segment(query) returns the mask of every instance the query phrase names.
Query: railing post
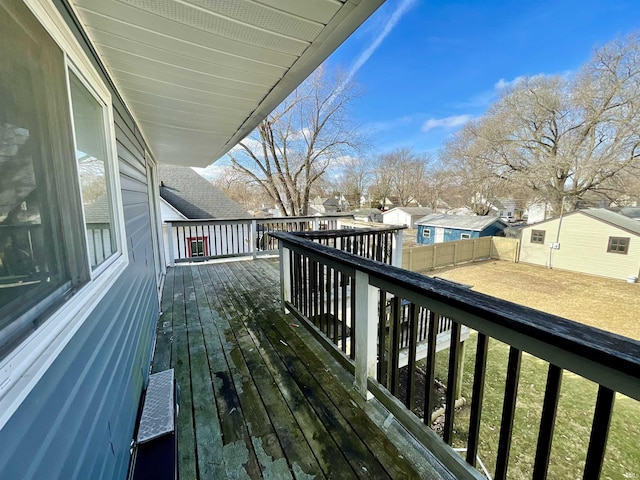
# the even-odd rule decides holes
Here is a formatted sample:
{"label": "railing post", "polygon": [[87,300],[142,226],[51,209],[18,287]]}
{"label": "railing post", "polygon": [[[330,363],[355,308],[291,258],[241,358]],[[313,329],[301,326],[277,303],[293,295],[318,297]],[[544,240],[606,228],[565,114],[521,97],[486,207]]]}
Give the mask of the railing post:
{"label": "railing post", "polygon": [[355,379],[354,385],[356,390],[367,400],[374,397],[368,390],[368,378],[376,376],[377,346],[376,338],[377,330],[377,309],[378,293],[376,288],[369,285],[369,275],[356,269],[355,276]]}
{"label": "railing post", "polygon": [[402,256],[403,234],[403,229],[399,229],[394,231],[392,241],[392,265],[401,268],[402,266]]}
{"label": "railing post", "polygon": [[279,254],[281,294],[281,302],[285,313],[289,313],[289,311],[286,307],[286,303],[291,301],[291,261],[290,250],[283,246],[282,242],[279,242]]}
{"label": "railing post", "polygon": [[257,223],[256,219],[251,220],[249,240],[250,244],[250,251],[254,260],[256,259],[257,255],[257,243],[258,239],[257,234]]}
{"label": "railing post", "polygon": [[317,217],[315,217],[312,221],[313,229],[314,231],[318,231],[320,228],[320,219]]}
{"label": "railing post", "polygon": [[168,257],[167,261],[169,266],[175,266],[175,255],[173,241],[173,227],[171,222],[166,222],[167,236],[167,243]]}

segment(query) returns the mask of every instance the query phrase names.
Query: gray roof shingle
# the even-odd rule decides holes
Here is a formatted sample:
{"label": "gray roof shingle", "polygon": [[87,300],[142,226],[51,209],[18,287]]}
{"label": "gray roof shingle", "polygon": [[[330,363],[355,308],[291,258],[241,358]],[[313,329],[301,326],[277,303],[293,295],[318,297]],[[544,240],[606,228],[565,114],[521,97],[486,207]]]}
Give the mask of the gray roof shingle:
{"label": "gray roof shingle", "polygon": [[589,209],[581,210],[580,212],[605,222],[623,229],[640,236],[640,223],[638,221],[620,214],[603,208],[591,208]]}
{"label": "gray roof shingle", "polygon": [[481,231],[490,225],[497,222],[498,222],[506,226],[509,225],[498,217],[490,216],[473,216],[453,215],[439,214],[435,213],[422,218],[415,224],[420,225],[424,225],[455,229],[463,229],[475,231]]}
{"label": "gray roof shingle", "polygon": [[250,214],[237,203],[225,195],[211,183],[189,167],[169,165],[159,165],[158,169],[159,179],[161,183],[160,192],[161,197],[189,219],[216,219],[249,218]]}
{"label": "gray roof shingle", "polygon": [[413,216],[416,215],[427,215],[433,212],[432,208],[424,207],[395,207],[383,213],[388,213],[392,211],[401,211],[408,214]]}

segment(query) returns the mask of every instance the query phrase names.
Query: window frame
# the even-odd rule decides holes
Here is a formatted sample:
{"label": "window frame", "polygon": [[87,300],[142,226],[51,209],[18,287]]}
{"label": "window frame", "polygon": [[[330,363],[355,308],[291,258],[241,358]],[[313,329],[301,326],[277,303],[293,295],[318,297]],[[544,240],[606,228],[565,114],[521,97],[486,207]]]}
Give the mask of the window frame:
{"label": "window frame", "polygon": [[[85,244],[77,246],[78,250],[86,258],[74,265],[75,259],[67,259],[69,270],[75,278],[71,279],[74,285],[68,298],[61,296],[54,301],[51,311],[37,328],[29,334],[12,350],[0,360],[0,429],[5,425],[95,309],[121,276],[129,264],[128,247],[125,237],[125,221],[121,195],[120,176],[117,154],[112,97],[107,86],[55,6],[46,0],[24,0],[25,5],[62,51],[61,61],[65,61],[65,82],[69,93],[69,69],[73,68],[80,79],[88,83],[105,106],[105,134],[108,162],[111,175],[109,181],[112,194],[110,201],[113,213],[114,235],[116,242],[116,252],[98,268],[91,271],[84,224],[76,224],[80,218],[84,221],[84,210],[81,205],[72,206],[82,211],[82,217],[69,219],[63,216],[63,228],[81,228]],[[65,172],[62,182],[68,184],[79,182],[79,178]],[[38,303],[24,314],[32,315],[42,313],[43,305]],[[62,199],[79,201],[75,191],[70,193],[62,192]]]}
{"label": "window frame", "polygon": [[425,227],[425,228],[422,229],[422,238],[430,239],[431,237],[431,231],[430,229]]}
{"label": "window frame", "polygon": [[[123,252],[123,248],[127,243],[122,241],[124,232],[123,211],[118,192],[120,191],[118,179],[119,173],[115,135],[110,93],[101,80],[94,84],[67,55],[66,60],[66,80],[74,145],[74,154],[77,143],[72,107],[71,94],[71,86],[69,72],[73,72],[78,79],[91,95],[102,106],[106,150],[105,169],[109,206],[113,216],[113,233],[115,241],[115,252],[93,269],[91,267],[91,261],[88,254],[90,250],[88,237],[86,233],[86,210],[81,206],[83,221],[83,235],[85,240],[87,253],[86,257],[89,268],[91,279],[95,278],[108,268]],[[80,173],[77,169],[76,181],[80,184]]]}
{"label": "window frame", "polygon": [[[627,255],[628,253],[630,241],[630,237],[609,236],[607,246],[607,253],[610,253]],[[619,243],[620,239],[624,241],[624,249],[622,250],[619,249]],[[611,248],[614,241],[618,243],[615,249]]]}
{"label": "window frame", "polygon": [[460,239],[463,240],[467,239],[471,239],[471,234],[467,233],[461,233]]}
{"label": "window frame", "polygon": [[[197,236],[195,237],[186,237],[186,241],[189,257],[209,257],[209,236]],[[194,255],[193,254],[192,242],[201,242],[203,247],[202,250],[202,254]]]}
{"label": "window frame", "polygon": [[[530,243],[535,244],[544,245],[546,236],[546,230],[532,229],[530,239]],[[534,240],[534,237],[536,237],[540,236],[541,233],[542,237],[540,240],[537,239]]]}

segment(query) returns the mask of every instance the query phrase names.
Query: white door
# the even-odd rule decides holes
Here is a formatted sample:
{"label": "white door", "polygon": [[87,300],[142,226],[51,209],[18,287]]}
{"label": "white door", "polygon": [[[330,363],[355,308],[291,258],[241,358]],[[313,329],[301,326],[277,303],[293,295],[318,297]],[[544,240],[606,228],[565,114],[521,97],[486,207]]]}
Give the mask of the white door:
{"label": "white door", "polygon": [[440,227],[436,227],[435,230],[435,238],[434,243],[440,243],[444,242],[444,228]]}

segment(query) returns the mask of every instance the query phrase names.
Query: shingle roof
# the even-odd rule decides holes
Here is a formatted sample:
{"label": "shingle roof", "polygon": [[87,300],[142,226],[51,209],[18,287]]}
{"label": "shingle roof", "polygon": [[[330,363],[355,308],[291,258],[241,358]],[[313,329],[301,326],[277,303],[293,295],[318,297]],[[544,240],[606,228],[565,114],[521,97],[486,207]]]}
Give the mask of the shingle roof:
{"label": "shingle roof", "polygon": [[103,194],[97,198],[94,202],[84,205],[85,220],[88,224],[105,223],[110,223],[111,221],[110,208],[107,201],[107,195]]}
{"label": "shingle roof", "polygon": [[498,222],[506,226],[509,225],[500,219],[501,218],[490,216],[474,216],[452,215],[441,214],[433,213],[435,214],[427,215],[415,223],[418,225],[424,225],[456,229],[462,229],[476,231],[481,231],[490,225],[497,222]]}
{"label": "shingle roof", "polygon": [[395,207],[391,209],[383,213],[383,214],[398,210],[406,213],[410,215],[427,215],[433,212],[432,208],[424,207]]}
{"label": "shingle roof", "polygon": [[640,222],[625,216],[609,210],[600,208],[589,208],[591,209],[580,210],[580,212],[628,231],[637,235],[640,235]]}
{"label": "shingle roof", "polygon": [[347,212],[356,215],[363,215],[378,214],[382,214],[382,211],[376,208],[363,208],[359,209],[356,209],[349,212]]}
{"label": "shingle roof", "polygon": [[185,167],[169,165],[160,165],[158,169],[159,177],[161,183],[160,192],[161,197],[189,219],[214,219],[247,218],[251,216],[240,205],[226,196],[216,187],[189,167]]}

